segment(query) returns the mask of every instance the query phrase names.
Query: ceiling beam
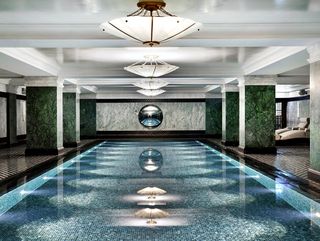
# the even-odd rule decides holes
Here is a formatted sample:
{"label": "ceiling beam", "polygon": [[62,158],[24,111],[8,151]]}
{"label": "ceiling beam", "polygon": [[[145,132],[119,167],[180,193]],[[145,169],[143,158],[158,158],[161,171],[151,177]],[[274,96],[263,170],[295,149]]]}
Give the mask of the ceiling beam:
{"label": "ceiling beam", "polygon": [[306,47],[302,47],[298,46],[299,47],[270,47],[252,56],[243,64],[242,68],[245,75],[260,75],[279,74],[305,65],[308,63],[306,57]]}
{"label": "ceiling beam", "polygon": [[60,70],[59,65],[53,60],[47,57],[35,49],[29,48],[0,48],[0,69],[4,69],[4,70],[24,76],[57,76]]}
{"label": "ceiling beam", "polygon": [[[143,78],[80,78],[76,79],[66,79],[67,82],[73,82],[76,80],[77,85],[82,86],[90,85],[97,86],[115,86],[132,84],[137,82],[141,80]],[[222,84],[231,79],[227,78],[223,79],[224,78],[162,78],[165,80],[171,85],[187,85],[185,84],[194,85],[218,85]]]}
{"label": "ceiling beam", "polygon": [[310,81],[310,77],[308,76],[278,76],[276,79],[277,85],[308,85]]}

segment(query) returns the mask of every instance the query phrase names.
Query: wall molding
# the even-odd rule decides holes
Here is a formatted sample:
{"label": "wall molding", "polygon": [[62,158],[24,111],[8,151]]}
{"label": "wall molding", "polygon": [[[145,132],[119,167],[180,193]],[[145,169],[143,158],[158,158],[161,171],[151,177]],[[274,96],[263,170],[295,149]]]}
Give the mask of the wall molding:
{"label": "wall molding", "polygon": [[134,103],[151,102],[149,103],[156,102],[181,102],[204,102],[207,100],[204,98],[199,98],[195,99],[96,99],[96,102],[99,103]]}
{"label": "wall molding", "polygon": [[276,98],[276,103],[284,102],[288,102],[299,101],[308,100],[310,99],[310,95],[306,95],[306,96],[293,97],[285,98]]}
{"label": "wall molding", "polygon": [[173,137],[177,138],[182,137],[188,137],[192,138],[203,137],[207,137],[211,135],[206,134],[206,130],[201,130],[199,131],[97,131],[97,137],[103,137],[107,138],[114,137],[118,138],[125,137]]}
{"label": "wall molding", "polygon": [[4,92],[0,92],[0,97],[4,98],[8,98],[9,94],[10,93]]}

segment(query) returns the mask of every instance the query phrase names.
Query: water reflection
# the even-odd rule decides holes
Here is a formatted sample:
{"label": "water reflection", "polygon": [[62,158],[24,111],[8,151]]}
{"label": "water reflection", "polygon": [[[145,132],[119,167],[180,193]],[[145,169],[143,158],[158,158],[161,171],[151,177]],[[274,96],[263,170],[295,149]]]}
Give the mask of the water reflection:
{"label": "water reflection", "polygon": [[139,166],[145,171],[150,173],[159,171],[163,164],[163,157],[160,151],[157,150],[152,148],[149,148],[141,153],[139,159]]}

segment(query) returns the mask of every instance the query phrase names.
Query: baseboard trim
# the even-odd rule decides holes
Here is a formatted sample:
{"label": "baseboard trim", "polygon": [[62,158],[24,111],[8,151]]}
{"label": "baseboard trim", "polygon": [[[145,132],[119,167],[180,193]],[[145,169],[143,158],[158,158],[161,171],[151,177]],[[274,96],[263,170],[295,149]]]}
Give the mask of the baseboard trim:
{"label": "baseboard trim", "polygon": [[90,136],[88,135],[84,135],[80,136],[80,138],[81,140],[86,139],[95,139],[98,137],[95,135]]}
{"label": "baseboard trim", "polygon": [[173,137],[177,138],[182,137],[191,137],[195,138],[200,137],[213,137],[213,135],[209,135],[204,132],[206,131],[98,131],[97,133],[97,137],[103,138],[116,137],[150,137],[154,138],[161,137]]}
{"label": "baseboard trim", "polygon": [[239,147],[240,152],[242,152],[244,154],[276,154],[277,152],[277,148],[275,147],[256,148],[244,147],[246,148]]}
{"label": "baseboard trim", "polygon": [[313,181],[320,183],[320,172],[312,169],[310,167],[308,170],[308,178]]}
{"label": "baseboard trim", "polygon": [[308,138],[296,138],[298,139],[284,140],[276,140],[276,146],[310,146],[310,139]]}
{"label": "baseboard trim", "polygon": [[26,149],[25,151],[25,155],[27,156],[31,156],[48,155],[59,155],[63,149],[64,148],[58,149],[59,148],[55,148],[51,149]]}
{"label": "baseboard trim", "polygon": [[239,142],[237,141],[228,141],[222,140],[221,143],[222,145],[227,146],[239,146]]}
{"label": "baseboard trim", "polygon": [[74,147],[78,147],[80,143],[81,142],[69,142],[65,143],[62,145],[66,148]]}

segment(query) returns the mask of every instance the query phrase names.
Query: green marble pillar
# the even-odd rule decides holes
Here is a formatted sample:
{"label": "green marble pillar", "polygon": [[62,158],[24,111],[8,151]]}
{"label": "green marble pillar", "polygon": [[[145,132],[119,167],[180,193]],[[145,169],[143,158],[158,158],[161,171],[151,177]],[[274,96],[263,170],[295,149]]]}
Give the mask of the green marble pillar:
{"label": "green marble pillar", "polygon": [[17,102],[16,94],[10,93],[8,93],[8,117],[7,115],[8,120],[7,131],[8,139],[8,143],[9,145],[13,145],[17,143],[17,105],[16,100]]}
{"label": "green marble pillar", "polygon": [[63,148],[62,144],[63,140],[62,119],[62,88],[57,86],[49,87],[28,87],[26,89],[27,102],[26,103],[27,115],[26,119],[27,133],[27,142],[26,155],[39,155],[48,154],[57,155],[59,151]]}
{"label": "green marble pillar", "polygon": [[223,109],[222,114],[223,112],[222,123],[222,143],[227,146],[238,146],[239,144],[239,94],[238,90],[230,92],[226,90],[224,91],[223,92]]}
{"label": "green marble pillar", "polygon": [[[276,153],[275,142],[275,85],[255,85],[245,84],[240,87],[240,129],[239,148],[241,149],[246,153]],[[259,78],[256,82],[261,82],[265,80]]]}
{"label": "green marble pillar", "polygon": [[96,135],[96,100],[94,99],[81,99],[80,102],[80,137],[85,139],[86,138],[94,138]]}
{"label": "green marble pillar", "polygon": [[206,134],[217,138],[221,138],[222,132],[222,99],[218,98],[213,98],[215,99],[206,99]]}
{"label": "green marble pillar", "polygon": [[80,126],[79,99],[79,94],[77,93],[63,93],[63,139],[64,147],[77,147],[80,141]]}
{"label": "green marble pillar", "polygon": [[320,44],[312,48],[308,49],[310,56],[310,106],[311,111],[310,114],[310,166],[308,174],[309,178],[315,181],[320,182],[320,130],[319,132],[320,126],[320,97],[319,93],[320,83]]}

